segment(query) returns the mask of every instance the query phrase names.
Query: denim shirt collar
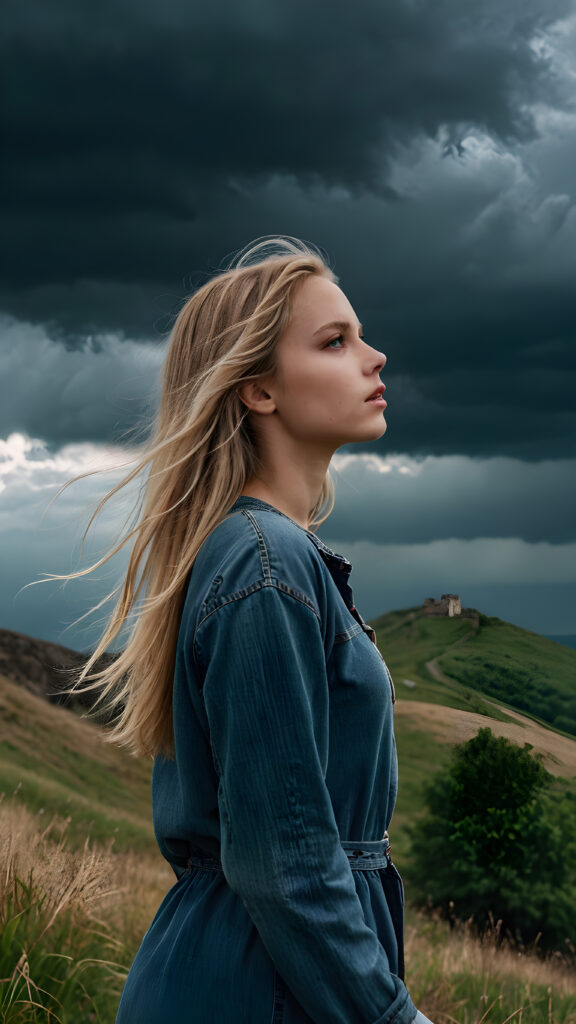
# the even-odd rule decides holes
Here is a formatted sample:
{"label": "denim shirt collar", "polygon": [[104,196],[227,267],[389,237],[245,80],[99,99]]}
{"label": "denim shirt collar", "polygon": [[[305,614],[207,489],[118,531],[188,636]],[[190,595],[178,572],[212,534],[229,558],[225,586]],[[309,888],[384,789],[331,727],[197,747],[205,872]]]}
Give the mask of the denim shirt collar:
{"label": "denim shirt collar", "polygon": [[352,570],[352,563],[342,555],[335,552],[325,544],[311,531],[307,530],[290,517],[286,515],[274,506],[262,500],[250,496],[240,495],[227,514],[246,509],[260,509],[272,512],[288,520],[301,531],[305,533],[318,550],[330,568],[340,573],[347,578]]}
{"label": "denim shirt collar", "polygon": [[249,496],[241,495],[229,510],[228,514],[249,509],[258,509],[270,511],[288,520],[305,533],[317,549],[323,560],[326,564],[335,583],[341,595],[352,615],[356,619],[373,642],[376,643],[376,636],[374,631],[362,618],[355,606],[353,592],[349,582],[349,577],[352,570],[352,565],[350,561],[340,554],[336,553],[325,544],[312,532],[306,529],[272,505],[262,500]]}

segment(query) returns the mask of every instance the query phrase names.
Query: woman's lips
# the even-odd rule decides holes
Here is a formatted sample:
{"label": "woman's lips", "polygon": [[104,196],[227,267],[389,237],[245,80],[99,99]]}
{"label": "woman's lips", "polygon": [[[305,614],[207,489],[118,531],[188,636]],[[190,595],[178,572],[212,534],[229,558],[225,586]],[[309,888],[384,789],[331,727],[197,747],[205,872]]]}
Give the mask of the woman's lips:
{"label": "woman's lips", "polygon": [[383,408],[387,407],[387,403],[383,397],[383,393],[385,389],[385,385],[381,385],[375,389],[371,396],[368,397],[365,401]]}

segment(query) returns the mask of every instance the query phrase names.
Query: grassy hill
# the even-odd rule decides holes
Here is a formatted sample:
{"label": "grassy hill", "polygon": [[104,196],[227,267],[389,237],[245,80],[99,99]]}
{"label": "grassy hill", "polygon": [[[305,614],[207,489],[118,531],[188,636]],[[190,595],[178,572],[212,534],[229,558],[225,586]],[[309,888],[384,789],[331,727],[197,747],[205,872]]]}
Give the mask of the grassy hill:
{"label": "grassy hill", "polygon": [[[126,969],[162,896],[173,882],[172,870],[162,861],[153,838],[150,799],[151,764],[103,742],[100,728],[73,711],[49,702],[25,687],[25,662],[5,658],[0,676],[0,855],[6,842],[12,874],[5,876],[6,895],[0,900],[16,944],[14,953],[6,947],[0,984],[0,1000],[17,988],[20,949],[32,949],[27,973],[50,990],[62,1024],[112,1020]],[[393,676],[397,692],[396,723],[401,783],[391,830],[394,858],[401,870],[411,857],[406,825],[423,811],[425,785],[448,757],[453,744],[474,736],[481,724],[520,743],[527,741],[544,754],[547,768],[554,773],[559,796],[568,789],[576,791],[576,737],[554,729],[544,718],[547,702],[564,712],[576,691],[576,652],[498,619],[481,616],[476,620],[418,617],[416,608],[382,615],[375,623],[379,645]],[[499,1024],[516,1017],[528,1024],[576,1024],[576,984],[568,967],[517,955],[460,933],[449,933],[443,921],[427,922],[407,907],[407,957],[411,995],[432,1019],[460,1024]],[[37,886],[11,889],[13,873],[26,877],[29,867],[36,873]],[[76,989],[69,978],[58,984],[54,963],[67,963],[79,980]],[[539,715],[525,705],[522,681],[528,681]],[[52,658],[34,641],[34,661],[44,666]],[[82,965],[91,963],[95,973],[89,985]],[[96,843],[94,854],[84,846],[87,835]],[[44,1015],[5,1019],[44,1020]],[[14,651],[27,649],[8,637]],[[67,879],[66,900],[62,898],[62,878]],[[42,956],[51,964],[48,978]]]}
{"label": "grassy hill", "polygon": [[424,700],[469,709],[471,702],[476,706],[471,710],[486,710],[485,696],[494,697],[506,704],[553,726],[558,730],[576,736],[576,651],[495,617],[479,614],[477,625],[474,619],[421,616],[418,607],[389,613],[372,622],[377,634],[378,643],[394,679],[399,681],[398,696],[407,699]]}
{"label": "grassy hill", "polygon": [[65,823],[69,818],[68,836],[72,843],[82,845],[88,835],[102,843],[112,839],[118,849],[152,847],[154,843],[150,805],[151,762],[134,759],[121,750],[103,742],[101,729],[67,709],[50,704],[4,676],[0,676],[0,792],[6,801],[16,792],[20,802],[46,822],[54,816]]}
{"label": "grassy hill", "polygon": [[483,725],[521,745],[527,742],[543,755],[546,768],[555,775],[557,792],[576,791],[576,736],[566,729],[576,702],[576,652],[551,640],[496,618],[479,614],[477,624],[474,619],[423,616],[419,608],[410,608],[385,614],[371,623],[376,631],[378,644],[393,677],[397,694],[396,729],[400,767],[399,793],[393,824],[396,858],[401,861],[410,855],[405,825],[423,809],[425,786],[433,774],[448,759],[451,747],[472,737]]}
{"label": "grassy hill", "polygon": [[[79,711],[87,708],[92,704],[91,696],[80,694],[72,696],[65,692],[73,683],[76,676],[87,660],[87,656],[64,646],[35,638],[10,630],[0,629],[0,674],[35,694],[55,704],[70,706]],[[106,667],[115,656],[110,654],[104,654],[95,665],[98,669]]]}
{"label": "grassy hill", "polygon": [[[393,677],[397,693],[396,724],[401,784],[393,824],[396,858],[401,860],[410,854],[404,826],[423,809],[423,791],[432,774],[446,761],[453,745],[471,737],[484,725],[520,744],[528,742],[544,755],[546,767],[558,777],[558,789],[576,787],[576,738],[557,727],[568,724],[576,701],[576,651],[496,618],[480,614],[474,619],[423,616],[417,607],[388,613],[373,622],[378,643]],[[7,647],[0,684],[0,792],[10,793],[18,788],[20,797],[32,811],[71,819],[71,838],[83,839],[87,833],[99,839],[114,837],[118,848],[153,846],[150,799],[150,766],[103,742],[97,726],[63,708],[41,701],[25,688],[27,658],[25,638],[4,632]],[[30,640],[35,664],[54,662],[53,646]],[[57,649],[60,664],[67,659],[66,649]],[[73,663],[74,652],[69,652],[68,663]]]}

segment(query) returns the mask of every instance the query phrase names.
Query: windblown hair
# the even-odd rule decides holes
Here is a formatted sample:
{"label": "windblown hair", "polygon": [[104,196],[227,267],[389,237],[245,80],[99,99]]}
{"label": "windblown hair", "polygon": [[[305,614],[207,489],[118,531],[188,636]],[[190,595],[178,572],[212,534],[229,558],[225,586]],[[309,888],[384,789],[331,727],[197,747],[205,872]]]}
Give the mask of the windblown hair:
{"label": "windblown hair", "polygon": [[[228,511],[258,467],[258,451],[245,406],[236,391],[242,383],[275,372],[276,345],[291,321],[291,300],[296,286],[312,274],[338,280],[318,250],[288,235],[253,242],[223,270],[206,282],[185,303],[174,322],[164,368],[160,405],[148,441],[137,451],[135,467],[99,502],[83,536],[108,500],[148,468],[149,472],[135,514],[137,523],[99,562],[82,571],[52,578],[65,579],[87,574],[103,565],[134,537],[126,577],[105,600],[120,594],[97,645],[81,671],[72,690],[99,690],[98,702],[113,720],[107,738],[141,755],[173,756],[172,691],[176,644],[188,576],[203,542]],[[129,639],[121,653],[102,670],[93,667],[123,627],[132,620]],[[311,511],[311,529],[315,529],[328,515],[332,504],[332,485],[328,474],[319,501]]]}

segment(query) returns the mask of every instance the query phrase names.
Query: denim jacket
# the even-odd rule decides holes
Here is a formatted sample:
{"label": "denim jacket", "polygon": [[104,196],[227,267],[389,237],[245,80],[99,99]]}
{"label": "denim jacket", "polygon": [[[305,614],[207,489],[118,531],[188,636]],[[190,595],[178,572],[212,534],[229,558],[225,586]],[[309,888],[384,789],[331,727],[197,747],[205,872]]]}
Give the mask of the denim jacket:
{"label": "denim jacket", "polygon": [[350,563],[269,504],[242,496],[205,542],[190,574],[177,645],[174,684],[175,760],[156,758],[153,779],[154,828],[161,852],[174,868],[177,880],[160,907],[131,968],[117,1017],[118,1024],[305,1024],[410,1024],[417,1013],[401,977],[402,882],[381,842],[392,816],[397,786],[397,764],[393,728],[394,685],[371,632],[354,607],[349,583]]}

